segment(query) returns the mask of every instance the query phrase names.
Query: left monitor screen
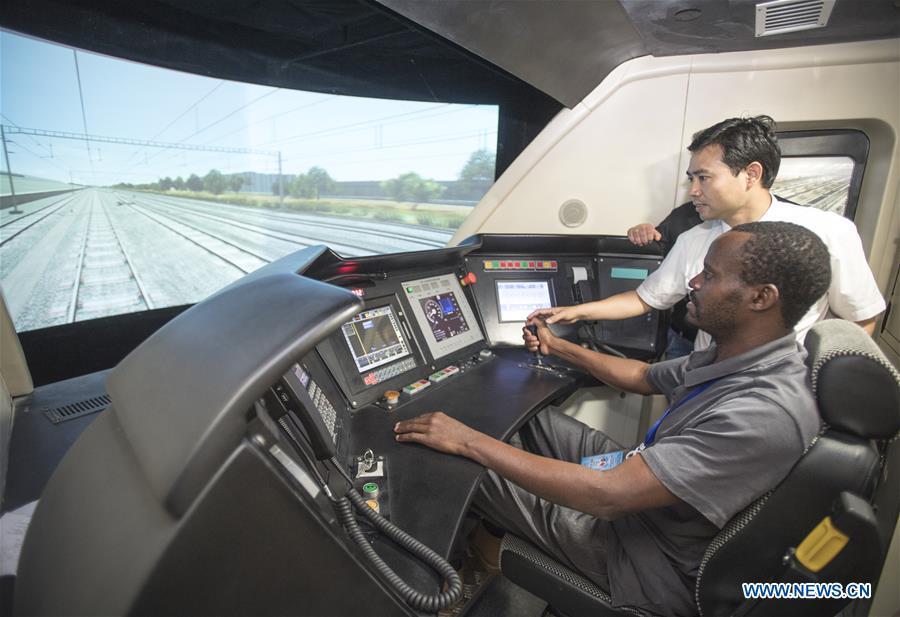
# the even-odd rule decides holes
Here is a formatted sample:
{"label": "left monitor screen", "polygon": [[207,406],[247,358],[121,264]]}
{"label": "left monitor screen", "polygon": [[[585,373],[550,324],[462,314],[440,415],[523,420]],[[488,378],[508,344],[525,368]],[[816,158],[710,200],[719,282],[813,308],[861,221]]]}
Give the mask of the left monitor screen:
{"label": "left monitor screen", "polygon": [[410,355],[409,347],[401,333],[399,324],[390,305],[363,311],[342,326],[342,334],[350,350],[357,368],[360,373]]}

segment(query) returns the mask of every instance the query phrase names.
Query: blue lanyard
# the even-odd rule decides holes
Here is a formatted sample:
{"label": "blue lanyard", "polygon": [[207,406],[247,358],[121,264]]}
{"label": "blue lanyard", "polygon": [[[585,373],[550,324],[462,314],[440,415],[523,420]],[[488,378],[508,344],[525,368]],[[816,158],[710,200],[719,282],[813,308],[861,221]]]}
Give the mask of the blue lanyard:
{"label": "blue lanyard", "polygon": [[682,405],[700,394],[718,380],[714,379],[703,384],[697,387],[686,396],[681,399],[674,405],[670,406],[658,420],[651,426],[646,435],[643,445],[647,447],[655,441],[655,436],[661,423],[671,412],[676,410]]}

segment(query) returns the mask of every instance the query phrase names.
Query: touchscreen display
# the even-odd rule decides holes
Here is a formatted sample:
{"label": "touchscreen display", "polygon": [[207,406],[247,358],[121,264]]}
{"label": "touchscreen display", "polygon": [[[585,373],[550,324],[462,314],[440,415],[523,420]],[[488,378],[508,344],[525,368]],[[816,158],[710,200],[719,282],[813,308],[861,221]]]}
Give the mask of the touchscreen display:
{"label": "touchscreen display", "polygon": [[453,291],[419,299],[420,304],[434,338],[439,342],[470,330],[468,324],[462,313],[456,296]]}
{"label": "touchscreen display", "polygon": [[497,305],[499,309],[499,322],[524,322],[529,314],[536,309],[552,307],[549,281],[497,281]]}
{"label": "touchscreen display", "polygon": [[408,346],[402,335],[392,308],[390,305],[363,311],[342,326],[342,334],[350,350],[359,373],[410,355]]}

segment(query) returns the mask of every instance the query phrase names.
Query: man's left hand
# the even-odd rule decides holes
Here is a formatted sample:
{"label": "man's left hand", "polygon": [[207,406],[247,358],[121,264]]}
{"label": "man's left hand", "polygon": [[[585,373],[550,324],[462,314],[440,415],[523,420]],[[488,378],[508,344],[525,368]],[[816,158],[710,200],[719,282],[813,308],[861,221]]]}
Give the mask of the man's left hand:
{"label": "man's left hand", "polygon": [[467,456],[467,446],[483,434],[438,411],[421,415],[411,419],[399,422],[395,426],[396,440],[400,442],[412,442],[419,443],[440,451],[452,454]]}

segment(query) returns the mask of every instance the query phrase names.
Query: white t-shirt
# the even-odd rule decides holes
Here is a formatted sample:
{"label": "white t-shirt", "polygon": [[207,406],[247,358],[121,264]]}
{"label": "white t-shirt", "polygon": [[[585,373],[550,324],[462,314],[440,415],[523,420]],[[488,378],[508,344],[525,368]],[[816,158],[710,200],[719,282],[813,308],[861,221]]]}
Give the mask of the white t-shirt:
{"label": "white t-shirt", "polygon": [[[831,283],[826,294],[816,302],[795,326],[798,340],[802,342],[808,329],[816,322],[826,318],[830,314],[854,322],[872,318],[885,309],[885,304],[864,255],[861,240],[853,223],[843,216],[809,207],[790,204],[773,198],[771,205],[760,220],[789,222],[801,225],[817,234],[829,250],[832,273]],[[660,267],[647,278],[636,290],[640,298],[650,306],[660,310],[668,309],[689,293],[689,280],[703,270],[704,259],[712,242],[721,234],[731,229],[724,221],[710,219],[681,234]],[[707,348],[711,342],[711,336],[700,330],[695,341],[695,349]]]}

